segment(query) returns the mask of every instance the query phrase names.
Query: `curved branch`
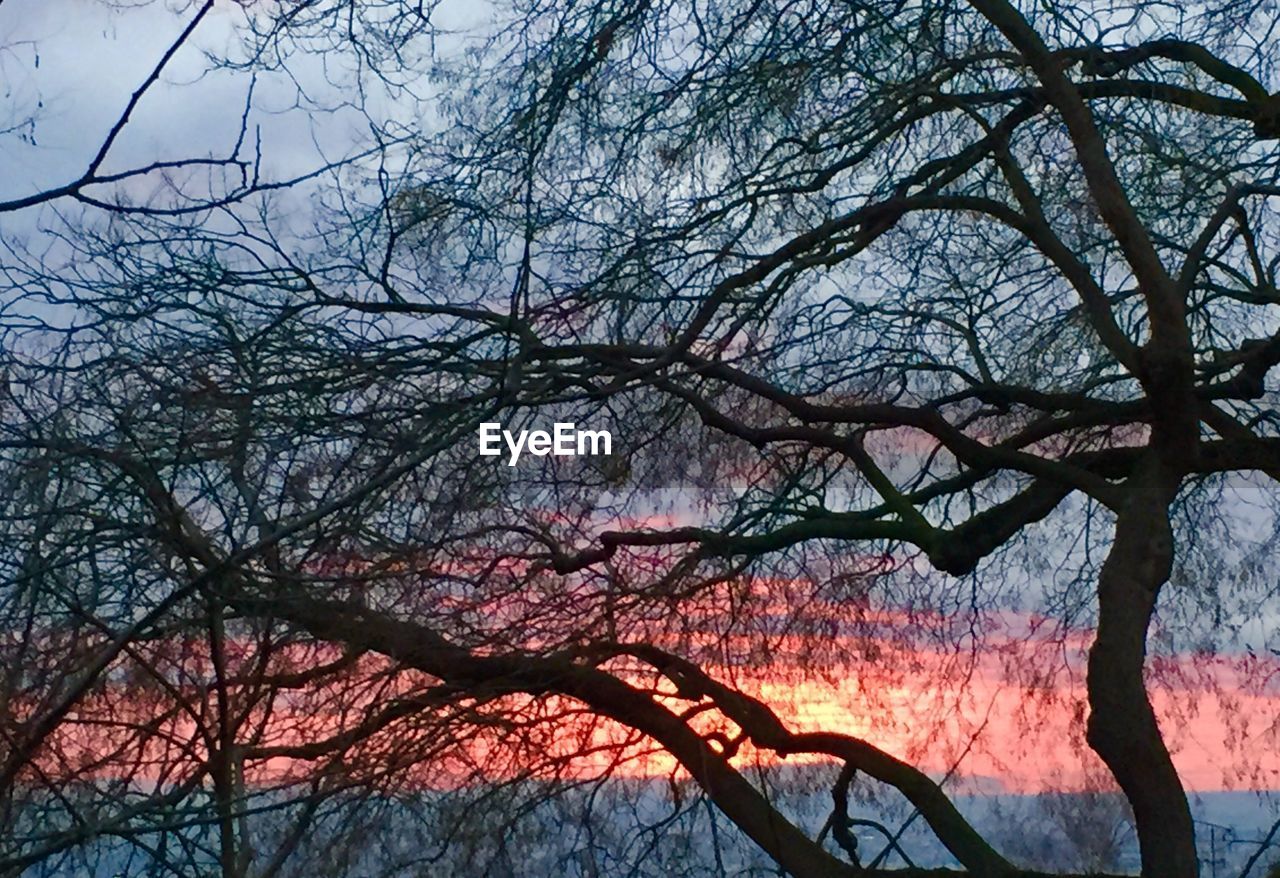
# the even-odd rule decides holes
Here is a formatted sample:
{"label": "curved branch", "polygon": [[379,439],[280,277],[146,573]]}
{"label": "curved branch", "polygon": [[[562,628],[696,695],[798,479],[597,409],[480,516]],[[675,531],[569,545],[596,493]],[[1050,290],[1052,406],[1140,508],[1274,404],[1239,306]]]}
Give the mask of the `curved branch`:
{"label": "curved branch", "polygon": [[295,623],[316,637],[381,654],[459,687],[466,687],[488,695],[520,692],[532,695],[559,694],[578,700],[599,714],[641,732],[661,744],[700,785],[720,810],[788,872],[800,878],[851,878],[859,872],[831,855],[777,811],[731,764],[679,716],[647,694],[608,673],[580,663],[568,654],[541,656],[520,653],[481,655],[454,645],[428,627],[364,608],[292,594],[286,597],[237,596],[232,603],[243,612],[268,615]]}
{"label": "curved branch", "polygon": [[688,695],[701,695],[714,701],[722,713],[740,727],[757,747],[774,751],[783,757],[801,753],[831,756],[898,790],[916,807],[942,843],[967,869],[985,876],[1013,875],[1016,871],[966,820],[939,786],[920,770],[861,739],[846,734],[827,732],[792,733],[764,702],[719,683],[691,662],[649,645],[624,645],[617,648],[655,666]]}

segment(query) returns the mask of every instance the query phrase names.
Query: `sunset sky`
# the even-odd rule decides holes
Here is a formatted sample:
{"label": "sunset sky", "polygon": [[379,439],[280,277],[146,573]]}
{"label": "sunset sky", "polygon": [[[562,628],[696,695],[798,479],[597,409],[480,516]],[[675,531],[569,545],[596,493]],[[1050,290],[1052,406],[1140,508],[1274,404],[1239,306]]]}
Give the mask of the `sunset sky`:
{"label": "sunset sky", "polygon": [[[800,728],[828,728],[860,735],[890,751],[915,758],[931,772],[944,773],[977,727],[983,730],[958,770],[960,775],[997,778],[1005,788],[1030,791],[1079,783],[1079,722],[1071,716],[1083,703],[1082,651],[1091,636],[1082,630],[1064,647],[1061,664],[1070,670],[1056,674],[1049,689],[1031,690],[1009,678],[1022,646],[1012,637],[991,654],[981,656],[962,699],[934,691],[934,676],[928,669],[939,657],[921,653],[919,673],[897,671],[891,686],[855,676],[842,684],[796,680],[794,671],[734,676],[747,690],[755,690]],[[4,160],[14,170],[0,181],[1,194],[12,196],[52,184],[82,168],[94,139],[84,133],[108,128],[133,81],[140,79],[182,24],[176,17],[169,28],[157,27],[155,12],[64,0],[8,0],[5,20],[17,28],[8,37],[29,52],[38,43],[41,64],[34,71],[8,60],[17,77],[8,84],[20,98],[43,103],[34,143],[23,146],[9,139]],[[1156,698],[1183,780],[1195,790],[1280,788],[1280,660],[1267,653],[1251,659],[1243,652],[1218,656],[1180,655],[1183,681],[1168,691],[1158,688]],[[224,152],[228,123],[240,114],[246,96],[243,79],[219,74],[195,78],[203,63],[192,47],[181,52],[161,85],[138,110],[113,156],[118,165],[157,156]],[[276,177],[286,177],[349,152],[353,129],[344,127],[342,110],[300,136],[297,122],[311,117],[281,105],[279,113],[257,112],[251,122],[261,128],[266,166]],[[118,74],[110,78],[83,78],[78,66],[84,40],[93,40],[95,56]],[[918,729],[935,727],[940,702],[957,710],[940,744],[920,740]],[[216,46],[230,34],[216,16],[201,29],[197,43]],[[273,77],[264,75],[256,84],[258,106],[272,106]],[[893,438],[901,463],[915,456],[909,436]],[[651,516],[647,524],[679,523],[686,515]],[[868,704],[867,692],[874,692],[877,704]],[[1011,614],[1010,630],[1022,624]],[[1248,665],[1247,681],[1239,670]]]}
{"label": "sunset sky", "polygon": [[[683,3],[402,3],[0,0],[0,77],[10,116],[0,128],[0,389],[0,568],[0,873],[81,878],[53,860],[119,846],[163,871],[173,838],[224,878],[306,875],[342,821],[353,875],[368,867],[360,845],[417,807],[440,850],[507,857],[528,816],[585,792],[584,840],[566,841],[561,875],[598,878],[595,800],[646,789],[670,811],[651,826],[639,794],[613,863],[622,875],[638,838],[727,826],[745,851],[802,878],[862,871],[853,804],[908,808],[931,845],[973,874],[1021,875],[1026,851],[975,823],[1010,800],[1047,811],[1054,801],[1125,824],[1126,844],[1087,864],[1107,872],[1141,863],[1148,878],[1207,878],[1195,793],[1240,793],[1268,815],[1280,808],[1280,512],[1275,373],[1280,372],[1280,108],[1275,40],[1223,29],[1214,12],[1119,6],[970,0],[963,4]],[[485,438],[569,421],[609,442],[558,454],[492,452]],[[1167,25],[1259,69],[1249,74],[1161,32]],[[1108,831],[1063,820],[1041,847]],[[431,855],[411,850],[406,868],[432,875]],[[1239,182],[1271,163],[1269,182]]]}

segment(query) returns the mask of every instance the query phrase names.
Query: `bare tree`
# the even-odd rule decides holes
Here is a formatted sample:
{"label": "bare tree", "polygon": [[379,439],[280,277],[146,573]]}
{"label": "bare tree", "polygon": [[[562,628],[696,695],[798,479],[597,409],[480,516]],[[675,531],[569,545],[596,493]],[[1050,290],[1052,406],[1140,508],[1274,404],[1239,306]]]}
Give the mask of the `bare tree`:
{"label": "bare tree", "polygon": [[[737,677],[795,649],[794,665],[889,674],[929,635],[952,647],[959,690],[982,649],[982,615],[1030,607],[1095,631],[1087,656],[1088,739],[1131,807],[1147,876],[1197,875],[1191,811],[1151,701],[1161,651],[1225,642],[1252,625],[1268,638],[1280,447],[1275,414],[1277,135],[1272,12],[1264,3],[1172,10],[1156,3],[1019,9],[1001,0],[955,3],[573,4],[552,0],[495,9],[497,23],[455,45],[435,45],[434,14],[410,4],[318,3],[250,19],[251,57],[280,66],[315,50],[394,90],[429,75],[449,97],[431,104],[438,128],[374,130],[372,157],[330,176],[308,237],[296,236],[264,192],[186,216],[144,211],[62,230],[57,256],[10,251],[4,444],[5,719],[0,781],[11,872],[114,837],[153,867],[247,876],[288,871],[341,825],[354,838],[404,789],[521,790],[540,802],[663,752],[748,839],[793,876],[858,874],[855,845],[833,847],[772,801],[744,758],[823,757],[899,791],[960,863],[983,876],[1016,873],[922,769],[851,733],[796,730]],[[532,425],[557,419],[614,430],[614,456],[498,462],[476,454],[478,424]],[[1261,499],[1254,531],[1239,529],[1231,496],[1246,484]],[[880,611],[910,612],[901,642],[885,637]],[[498,794],[496,834],[522,808]],[[1241,588],[1222,586],[1218,567],[1230,565]],[[358,847],[337,868],[362,869]]]}

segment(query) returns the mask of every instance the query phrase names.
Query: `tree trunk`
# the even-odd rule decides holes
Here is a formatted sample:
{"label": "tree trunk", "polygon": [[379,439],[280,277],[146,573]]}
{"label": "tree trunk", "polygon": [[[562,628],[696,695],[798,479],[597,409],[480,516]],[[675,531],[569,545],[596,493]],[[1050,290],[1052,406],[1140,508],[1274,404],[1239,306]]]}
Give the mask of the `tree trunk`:
{"label": "tree trunk", "polygon": [[1193,824],[1186,795],[1165,745],[1147,694],[1143,676],[1147,633],[1160,588],[1167,580],[1172,569],[1173,541],[1168,509],[1169,494],[1159,477],[1148,474],[1130,479],[1134,491],[1118,518],[1114,542],[1100,574],[1098,631],[1088,659],[1087,686],[1090,709],[1087,731],[1088,743],[1108,766],[1133,807],[1144,875],[1148,878],[1198,878],[1198,867]]}

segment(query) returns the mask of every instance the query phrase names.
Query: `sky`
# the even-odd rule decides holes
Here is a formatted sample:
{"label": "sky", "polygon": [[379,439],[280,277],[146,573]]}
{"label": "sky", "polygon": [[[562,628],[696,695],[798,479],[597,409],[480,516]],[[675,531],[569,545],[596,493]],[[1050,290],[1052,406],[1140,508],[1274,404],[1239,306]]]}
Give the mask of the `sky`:
{"label": "sky", "polygon": [[[5,0],[0,5],[0,78],[11,119],[0,119],[0,131],[34,114],[35,121],[0,136],[0,200],[26,195],[73,179],[82,172],[132,94],[190,15],[189,7],[174,14],[80,0]],[[912,731],[933,703],[927,654],[921,672],[899,677],[879,693],[886,703],[869,713],[863,691],[881,686],[878,681],[798,682],[788,674],[738,679],[745,690],[765,696],[797,728],[826,728],[858,734],[940,776],[951,769],[970,729],[983,727],[981,745],[970,749],[958,772],[972,782],[1020,792],[1077,787],[1084,781],[1070,705],[1083,701],[1079,656],[1073,656],[1075,672],[1061,676],[1047,694],[1008,682],[1007,666],[1020,662],[1016,652],[983,658],[955,720],[956,734],[948,746],[919,748]],[[1280,668],[1264,665],[1258,676],[1269,684],[1243,684],[1235,665],[1240,655],[1209,660],[1217,689],[1205,682],[1157,695],[1176,763],[1187,785],[1194,790],[1280,789]],[[103,168],[107,173],[158,159],[223,155],[231,148],[238,120],[248,97],[245,76],[207,71],[199,48],[224,49],[230,44],[229,11],[221,9],[202,25],[193,44],[181,49],[157,88],[147,94]],[[360,115],[343,110],[321,115],[293,109],[293,88],[281,76],[263,75],[255,87],[250,125],[261,133],[264,176],[281,180],[352,152],[368,134]],[[0,218],[0,231],[38,242],[37,211]],[[323,76],[317,67],[298,61],[292,73],[312,77],[313,93],[323,97]],[[1037,697],[1053,704],[1038,716],[1023,715]],[[159,180],[137,184],[140,197]],[[374,102],[392,114],[397,107]]]}

